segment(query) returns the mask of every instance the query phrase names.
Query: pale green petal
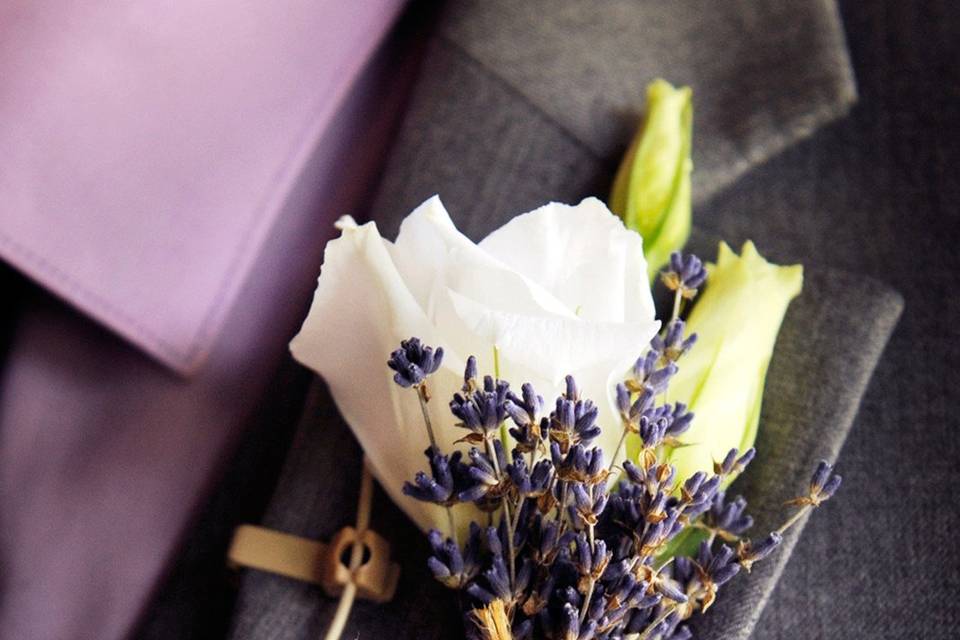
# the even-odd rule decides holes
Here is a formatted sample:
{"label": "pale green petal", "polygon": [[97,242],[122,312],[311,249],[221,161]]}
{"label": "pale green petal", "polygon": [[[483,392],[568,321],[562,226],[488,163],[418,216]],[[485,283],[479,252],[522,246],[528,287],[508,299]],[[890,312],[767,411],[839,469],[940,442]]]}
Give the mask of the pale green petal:
{"label": "pale green petal", "polygon": [[687,477],[699,470],[710,471],[714,460],[720,460],[730,448],[744,449],[752,446],[756,437],[766,373],[781,323],[790,301],[801,292],[803,278],[802,265],[780,266],[770,263],[758,254],[752,242],[746,242],[739,257],[724,243],[720,244],[717,263],[710,266],[708,285],[696,304],[687,323],[688,331],[699,334],[696,346],[679,362],[680,370],[670,385],[669,400],[687,403],[695,414],[693,425],[681,440],[692,445],[673,450],[670,461],[677,466],[680,477]]}
{"label": "pale green petal", "polygon": [[667,261],[671,252],[681,249],[689,237],[691,222],[691,187],[692,93],[689,87],[676,88],[660,78],[647,87],[647,111],[641,127],[626,153],[615,178],[610,200],[611,210],[624,219],[626,225],[642,235],[651,280]]}

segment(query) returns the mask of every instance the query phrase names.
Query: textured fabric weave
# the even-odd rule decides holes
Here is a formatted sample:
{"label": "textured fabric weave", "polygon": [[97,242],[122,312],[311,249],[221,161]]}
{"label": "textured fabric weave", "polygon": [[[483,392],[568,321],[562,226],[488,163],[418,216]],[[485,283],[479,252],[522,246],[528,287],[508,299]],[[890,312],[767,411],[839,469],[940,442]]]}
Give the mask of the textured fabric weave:
{"label": "textured fabric weave", "polygon": [[765,640],[844,638],[947,640],[957,638],[960,615],[956,594],[960,592],[960,507],[955,494],[960,482],[960,264],[960,151],[958,86],[960,78],[960,5],[944,0],[922,3],[853,0],[841,3],[861,98],[851,115],[748,174],[708,205],[710,227],[734,243],[750,237],[779,260],[832,265],[881,279],[903,293],[905,310],[871,383],[839,461],[844,480],[841,496],[810,521],[753,634]]}
{"label": "textured fabric weave", "polygon": [[677,3],[614,1],[598,3],[540,0],[521,2],[451,1],[427,60],[373,212],[387,235],[394,235],[398,211],[408,211],[438,191],[450,210],[460,213],[471,231],[487,231],[478,225],[572,194],[606,195],[609,180],[642,115],[647,83],[659,76],[678,84],[689,84],[695,90],[694,200],[702,203],[745,171],[847,111],[857,95],[834,3],[820,0],[811,3],[694,1]]}

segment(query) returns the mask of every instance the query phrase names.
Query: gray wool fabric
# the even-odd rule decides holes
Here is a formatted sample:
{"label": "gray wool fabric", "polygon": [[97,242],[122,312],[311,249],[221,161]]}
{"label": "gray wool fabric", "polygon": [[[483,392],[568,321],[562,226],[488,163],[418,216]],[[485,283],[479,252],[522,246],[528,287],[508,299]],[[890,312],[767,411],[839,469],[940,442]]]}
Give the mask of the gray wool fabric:
{"label": "gray wool fabric", "polygon": [[[605,196],[614,169],[643,109],[644,86],[657,75],[695,90],[695,200],[702,203],[754,166],[848,110],[856,94],[834,3],[729,2],[453,2],[431,45],[405,120],[391,154],[373,212],[384,236],[393,237],[404,214],[438,191],[459,227],[476,240],[514,215],[550,200],[574,202],[587,195]],[[836,458],[856,415],[863,393],[902,309],[901,297],[878,282],[831,269],[808,269],[804,292],[790,307],[770,366],[758,442],[759,458],[737,488],[752,503],[758,531],[775,527],[784,516],[780,504],[803,487],[817,458]],[[354,520],[360,452],[319,381],[313,390],[263,525],[321,539]],[[397,599],[383,606],[358,603],[345,637],[456,638],[459,623],[455,602],[427,576],[423,536],[379,493],[372,526],[390,539],[404,571]],[[321,634],[336,604],[316,588],[252,570],[243,575],[232,635],[236,640],[313,638]],[[778,556],[730,585],[708,617],[697,623],[698,638],[746,639],[751,634],[804,526],[790,532]],[[829,506],[815,517],[830,519]],[[708,215],[696,220],[713,227]]]}
{"label": "gray wool fabric", "polygon": [[614,0],[586,4],[575,0],[475,0],[450,2],[426,60],[373,211],[386,236],[394,235],[402,213],[438,192],[451,211],[474,224],[529,210],[544,202],[581,193],[606,195],[610,177],[642,117],[647,83],[658,77],[694,88],[694,202],[704,202],[746,170],[847,112],[857,95],[836,7],[831,0],[809,2],[685,0],[681,2]]}
{"label": "gray wool fabric", "polygon": [[766,640],[798,640],[804,638],[847,638],[944,640],[958,638],[960,578],[960,500],[960,323],[960,206],[960,105],[956,91],[960,80],[960,6],[955,2],[936,0],[917,5],[894,1],[842,2],[861,99],[849,116],[745,175],[708,205],[710,230],[736,243],[750,237],[779,260],[840,267],[883,280],[904,294],[904,312],[872,380],[839,461],[844,480],[841,498],[831,502],[810,522],[757,625],[754,636]]}
{"label": "gray wool fabric", "polygon": [[[904,308],[901,295],[877,281],[837,270],[807,269],[803,293],[792,304],[779,335],[767,379],[757,441],[758,459],[729,491],[746,496],[755,524],[752,530],[759,535],[780,526],[789,512],[783,503],[803,493],[816,459],[839,460],[837,471],[843,475],[844,459],[838,456],[859,409],[864,392]],[[742,640],[749,638],[788,562],[809,518],[804,519],[786,533],[781,547],[773,557],[756,565],[749,576],[739,576],[725,589],[707,616],[693,620],[696,638]],[[815,510],[810,517],[828,520],[827,527],[841,527],[843,522],[831,521],[832,513]],[[691,248],[697,249],[696,237]]]}

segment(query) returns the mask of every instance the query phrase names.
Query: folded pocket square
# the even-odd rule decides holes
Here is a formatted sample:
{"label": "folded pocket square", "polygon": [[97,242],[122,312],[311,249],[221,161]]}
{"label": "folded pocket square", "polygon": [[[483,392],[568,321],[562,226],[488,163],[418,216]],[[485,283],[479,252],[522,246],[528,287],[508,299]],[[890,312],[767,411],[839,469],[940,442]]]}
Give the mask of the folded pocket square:
{"label": "folded pocket square", "polygon": [[[803,294],[793,302],[785,319],[769,369],[758,441],[758,458],[732,490],[745,494],[756,517],[756,533],[778,527],[784,515],[782,504],[804,486],[817,458],[836,458],[856,415],[861,398],[903,307],[901,296],[878,282],[837,271],[809,269]],[[362,454],[321,383],[316,382],[264,525],[294,534],[321,538],[352,522]],[[385,605],[357,603],[346,636],[375,637],[388,632],[394,638],[448,638],[460,622],[453,597],[435,584],[425,568],[427,553],[422,536],[381,493],[374,510],[373,527],[389,538],[403,572],[395,600]],[[238,640],[256,639],[297,640],[318,636],[331,617],[336,603],[315,587],[270,574],[250,570],[243,578],[232,637]],[[698,638],[747,639],[802,532],[802,524],[789,532],[775,558],[728,585],[709,615],[696,620]]]}
{"label": "folded pocket square", "polygon": [[267,236],[296,192],[296,184],[354,82],[403,4],[401,0],[378,0],[348,6],[335,2],[234,3],[221,1],[186,3],[164,8],[151,1],[85,3],[17,0],[0,7],[0,147],[3,151],[0,188],[0,257],[73,305],[181,374],[191,374],[204,362]]}

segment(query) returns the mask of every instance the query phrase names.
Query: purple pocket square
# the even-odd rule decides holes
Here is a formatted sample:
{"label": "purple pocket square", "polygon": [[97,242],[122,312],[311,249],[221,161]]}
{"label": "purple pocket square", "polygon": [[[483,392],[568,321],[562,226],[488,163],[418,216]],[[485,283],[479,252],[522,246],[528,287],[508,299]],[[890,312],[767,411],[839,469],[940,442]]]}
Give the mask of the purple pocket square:
{"label": "purple pocket square", "polygon": [[148,0],[75,3],[62,0],[14,0],[0,7],[0,257],[178,372],[189,375],[203,363],[240,288],[291,187],[357,75],[403,4],[402,0],[346,3],[334,1],[229,2],[221,0],[166,5]]}

